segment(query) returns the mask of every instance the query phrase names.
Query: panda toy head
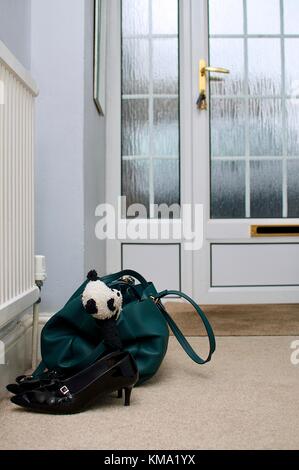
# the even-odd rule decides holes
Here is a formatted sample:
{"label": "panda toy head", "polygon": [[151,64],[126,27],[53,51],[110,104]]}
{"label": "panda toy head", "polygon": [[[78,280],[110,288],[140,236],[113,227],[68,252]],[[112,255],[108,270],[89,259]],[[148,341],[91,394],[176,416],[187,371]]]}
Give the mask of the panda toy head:
{"label": "panda toy head", "polygon": [[90,271],[87,276],[89,281],[84,290],[82,296],[82,302],[84,307],[88,313],[98,320],[105,320],[113,317],[118,318],[120,314],[122,306],[122,294],[118,290],[109,288],[104,282],[98,280],[96,271]]}

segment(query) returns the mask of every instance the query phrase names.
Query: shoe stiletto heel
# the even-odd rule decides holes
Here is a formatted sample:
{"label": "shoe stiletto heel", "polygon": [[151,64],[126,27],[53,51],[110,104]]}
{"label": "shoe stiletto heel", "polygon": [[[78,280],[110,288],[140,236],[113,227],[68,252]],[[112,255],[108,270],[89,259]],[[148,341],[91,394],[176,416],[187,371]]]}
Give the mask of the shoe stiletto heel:
{"label": "shoe stiletto heel", "polygon": [[119,389],[117,393],[117,398],[120,398],[118,399],[122,398],[122,389]]}
{"label": "shoe stiletto heel", "polygon": [[130,406],[130,399],[132,390],[132,386],[131,388],[125,388],[125,397],[124,406]]}

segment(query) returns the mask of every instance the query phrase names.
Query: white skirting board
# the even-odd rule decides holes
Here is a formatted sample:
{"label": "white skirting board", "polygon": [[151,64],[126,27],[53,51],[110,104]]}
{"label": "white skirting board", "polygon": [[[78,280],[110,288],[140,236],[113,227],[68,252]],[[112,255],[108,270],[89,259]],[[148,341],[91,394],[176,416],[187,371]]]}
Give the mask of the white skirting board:
{"label": "white skirting board", "polygon": [[[23,315],[19,321],[15,322],[4,329],[0,331],[0,346],[3,344],[5,351],[5,364],[0,363],[0,399],[9,395],[5,387],[9,383],[14,382],[15,378],[31,369],[32,353],[32,309],[28,309]],[[40,333],[42,328],[52,315],[52,314],[41,313],[39,321],[39,338],[38,343],[40,346]],[[2,358],[2,349],[1,347],[0,356],[0,361]],[[38,356],[40,361],[40,349],[39,347]]]}
{"label": "white skirting board", "polygon": [[32,312],[30,308],[21,319],[8,327],[4,333],[4,330],[0,331],[1,351],[0,378],[0,399],[7,395],[5,387],[7,384],[13,382],[17,376],[22,374],[31,367],[32,353]]}

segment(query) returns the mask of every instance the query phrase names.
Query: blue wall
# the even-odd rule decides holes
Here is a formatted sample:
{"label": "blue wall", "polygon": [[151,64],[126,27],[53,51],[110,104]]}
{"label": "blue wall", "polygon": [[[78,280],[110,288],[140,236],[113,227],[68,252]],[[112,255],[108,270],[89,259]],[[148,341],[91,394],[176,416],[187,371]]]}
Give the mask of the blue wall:
{"label": "blue wall", "polygon": [[0,0],[0,38],[26,68],[30,70],[31,61],[30,57],[31,43],[31,0]]}
{"label": "blue wall", "polygon": [[88,270],[95,268],[100,273],[105,273],[105,243],[96,239],[94,231],[96,221],[94,213],[96,206],[105,199],[105,173],[104,169],[105,151],[105,125],[104,120],[97,111],[93,99],[93,0],[32,0],[32,23],[32,75],[36,79],[40,92],[36,104],[36,253],[46,256],[48,278],[43,288],[41,310],[45,313],[53,313],[61,307],[76,288],[84,279]]}

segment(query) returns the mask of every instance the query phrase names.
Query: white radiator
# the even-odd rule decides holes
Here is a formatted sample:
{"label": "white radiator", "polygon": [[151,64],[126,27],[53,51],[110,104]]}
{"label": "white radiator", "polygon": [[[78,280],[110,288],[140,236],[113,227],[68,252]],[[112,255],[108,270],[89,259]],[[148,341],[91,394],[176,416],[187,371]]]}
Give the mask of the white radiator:
{"label": "white radiator", "polygon": [[20,313],[35,303],[39,293],[35,285],[34,272],[34,102],[37,91],[36,85],[28,73],[0,40],[0,327],[9,322]]}

